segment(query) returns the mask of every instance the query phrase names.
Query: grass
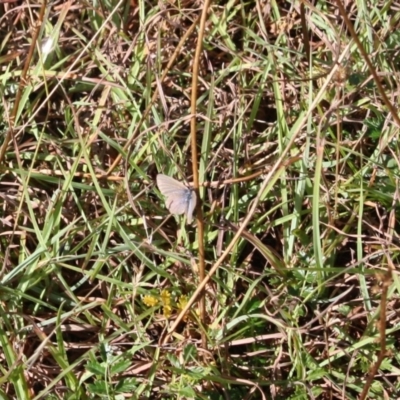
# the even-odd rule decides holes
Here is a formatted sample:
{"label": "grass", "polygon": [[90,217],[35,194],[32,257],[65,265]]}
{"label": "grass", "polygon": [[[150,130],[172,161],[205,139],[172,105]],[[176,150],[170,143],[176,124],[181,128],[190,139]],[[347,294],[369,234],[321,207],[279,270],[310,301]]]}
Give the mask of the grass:
{"label": "grass", "polygon": [[[344,11],[339,3],[261,2],[192,3],[88,2],[2,4],[1,23],[0,87],[2,112],[0,162],[1,355],[0,396],[9,399],[399,399],[398,251],[399,150],[397,117],[399,12],[390,1],[368,6],[360,1],[351,2]],[[159,172],[192,184],[200,197],[196,222],[188,225],[183,217],[170,215],[154,180]]]}

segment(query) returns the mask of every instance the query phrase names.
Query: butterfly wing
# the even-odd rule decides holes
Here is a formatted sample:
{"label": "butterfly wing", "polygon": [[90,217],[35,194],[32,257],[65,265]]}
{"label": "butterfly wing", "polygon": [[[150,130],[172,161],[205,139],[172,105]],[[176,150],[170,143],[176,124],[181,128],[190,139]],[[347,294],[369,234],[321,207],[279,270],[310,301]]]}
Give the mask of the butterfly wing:
{"label": "butterfly wing", "polygon": [[187,196],[186,192],[184,193],[175,193],[168,196],[167,195],[166,203],[168,210],[173,214],[179,215],[184,214],[187,210],[187,202],[186,200]]}
{"label": "butterfly wing", "polygon": [[187,204],[186,214],[187,218],[187,222],[190,224],[192,222],[193,218],[193,213],[196,207],[197,198],[196,196],[196,192],[192,190],[191,191],[189,200]]}
{"label": "butterfly wing", "polygon": [[156,178],[157,181],[157,185],[159,189],[163,195],[167,196],[174,193],[178,191],[185,191],[189,190],[184,184],[166,175],[162,174],[158,174]]}
{"label": "butterfly wing", "polygon": [[[168,176],[162,174],[158,174],[156,179],[157,181],[157,185],[162,194],[166,197],[166,205],[168,209],[172,214],[179,215],[186,213],[188,216],[188,211],[190,207],[192,194],[193,193],[191,189],[187,187],[182,183]],[[189,223],[189,217],[188,220]]]}

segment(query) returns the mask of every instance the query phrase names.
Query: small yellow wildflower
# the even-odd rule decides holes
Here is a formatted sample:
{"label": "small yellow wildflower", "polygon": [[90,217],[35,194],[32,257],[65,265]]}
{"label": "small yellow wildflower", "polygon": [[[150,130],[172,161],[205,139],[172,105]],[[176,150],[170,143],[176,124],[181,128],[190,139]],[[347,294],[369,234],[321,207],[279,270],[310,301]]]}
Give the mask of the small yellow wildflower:
{"label": "small yellow wildflower", "polygon": [[179,298],[177,305],[179,310],[183,310],[185,307],[188,301],[187,296],[185,295],[181,295]]}
{"label": "small yellow wildflower", "polygon": [[171,303],[171,294],[167,291],[169,290],[163,290],[161,293],[161,302],[164,306],[168,305],[168,307]]}
{"label": "small yellow wildflower", "polygon": [[150,307],[154,307],[154,306],[158,305],[159,302],[157,298],[153,296],[147,295],[146,294],[143,298],[143,302],[146,306]]}
{"label": "small yellow wildflower", "polygon": [[166,318],[169,318],[172,314],[172,307],[168,305],[165,305],[163,308],[163,313]]}

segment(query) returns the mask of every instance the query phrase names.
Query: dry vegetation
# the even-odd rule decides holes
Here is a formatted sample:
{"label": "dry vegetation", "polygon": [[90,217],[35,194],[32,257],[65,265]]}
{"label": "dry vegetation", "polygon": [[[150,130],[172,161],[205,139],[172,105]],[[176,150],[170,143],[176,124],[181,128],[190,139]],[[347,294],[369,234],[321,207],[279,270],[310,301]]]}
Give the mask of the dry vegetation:
{"label": "dry vegetation", "polygon": [[[207,6],[200,2],[75,1],[46,3],[15,1],[0,2],[1,18],[0,88],[2,110],[0,164],[0,293],[1,399],[400,399],[399,320],[398,238],[400,153],[398,135],[400,8],[396,2],[345,1],[345,13],[336,2],[279,1],[215,2]],[[159,172],[190,182],[200,179],[198,220],[188,226],[182,217],[169,215],[162,196],[153,182]],[[202,265],[212,273],[199,298],[193,297],[202,280]],[[198,87],[195,125],[190,126],[193,88]],[[199,16],[207,9],[205,31],[201,32]],[[197,59],[196,44],[204,45]],[[198,85],[192,81],[197,66]],[[204,299],[204,315],[198,301]]]}

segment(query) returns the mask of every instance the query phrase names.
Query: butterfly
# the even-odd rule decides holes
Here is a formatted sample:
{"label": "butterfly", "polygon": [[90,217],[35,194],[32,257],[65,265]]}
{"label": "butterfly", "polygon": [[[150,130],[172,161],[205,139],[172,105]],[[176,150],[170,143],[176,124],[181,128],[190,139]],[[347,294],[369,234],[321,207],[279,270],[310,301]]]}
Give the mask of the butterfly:
{"label": "butterfly", "polygon": [[182,183],[164,174],[158,174],[156,178],[158,188],[166,198],[166,206],[171,213],[177,215],[185,214],[187,218],[187,222],[191,223],[193,219],[193,214],[196,204],[197,199],[194,190]]}

